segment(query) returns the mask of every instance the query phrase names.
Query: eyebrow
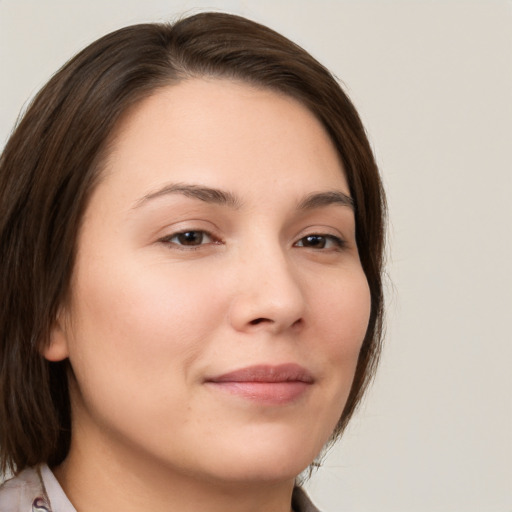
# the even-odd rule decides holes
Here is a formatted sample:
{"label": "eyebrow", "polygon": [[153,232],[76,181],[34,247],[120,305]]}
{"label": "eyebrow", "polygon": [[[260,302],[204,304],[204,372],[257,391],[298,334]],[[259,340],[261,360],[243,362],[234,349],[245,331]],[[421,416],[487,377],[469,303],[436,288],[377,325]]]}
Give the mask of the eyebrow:
{"label": "eyebrow", "polygon": [[[134,204],[133,209],[138,208],[150,201],[168,195],[179,194],[211,204],[224,205],[234,209],[238,209],[242,206],[242,202],[233,193],[214,188],[192,184],[176,183],[167,185],[153,192],[148,193],[141,198]],[[308,195],[297,205],[297,210],[302,211],[325,207],[332,205],[339,205],[348,207],[354,210],[354,201],[350,196],[340,191],[334,190],[330,191],[314,193]]]}
{"label": "eyebrow", "polygon": [[314,193],[307,196],[300,202],[297,208],[299,210],[307,210],[329,206],[334,204],[335,205],[347,206],[353,210],[354,208],[354,201],[350,196],[340,191],[333,191]]}
{"label": "eyebrow", "polygon": [[167,185],[157,191],[149,193],[144,196],[136,202],[133,208],[137,208],[143,205],[153,199],[172,194],[180,194],[190,198],[195,199],[208,203],[228,206],[234,209],[241,208],[241,203],[235,195],[229,192],[214,188],[191,184],[176,183]]}

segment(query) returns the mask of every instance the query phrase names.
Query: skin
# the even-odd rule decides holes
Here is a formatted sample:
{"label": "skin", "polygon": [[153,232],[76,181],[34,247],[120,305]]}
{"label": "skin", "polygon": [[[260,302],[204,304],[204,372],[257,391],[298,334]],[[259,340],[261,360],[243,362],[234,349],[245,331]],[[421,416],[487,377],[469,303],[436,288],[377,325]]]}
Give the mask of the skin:
{"label": "skin", "polygon": [[[67,459],[54,471],[77,511],[256,511],[289,512],[294,478],[313,461],[331,434],[346,402],[370,312],[370,293],[357,251],[353,210],[343,197],[350,194],[339,158],[321,123],[297,101],[269,90],[220,79],[192,79],[161,89],[137,105],[120,123],[101,181],[91,196],[78,240],[78,250],[69,303],[63,305],[44,356],[54,362],[68,357],[74,372],[70,379],[73,420],[72,445]],[[208,378],[255,365],[291,364],[301,365],[313,379],[295,396],[248,397],[208,382]],[[202,186],[222,191],[216,197],[197,191]],[[309,196],[327,192],[319,200],[306,202]]]}

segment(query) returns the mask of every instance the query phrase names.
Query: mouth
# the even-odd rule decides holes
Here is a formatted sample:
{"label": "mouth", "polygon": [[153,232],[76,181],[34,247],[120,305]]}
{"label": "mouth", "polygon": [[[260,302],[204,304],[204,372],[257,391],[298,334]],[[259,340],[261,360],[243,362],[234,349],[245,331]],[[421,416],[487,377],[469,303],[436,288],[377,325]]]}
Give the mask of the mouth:
{"label": "mouth", "polygon": [[272,405],[282,405],[294,402],[303,396],[311,387],[314,383],[314,379],[310,372],[301,366],[293,363],[278,365],[257,365],[240,369],[217,376],[207,378],[204,383],[218,391],[263,404]]}

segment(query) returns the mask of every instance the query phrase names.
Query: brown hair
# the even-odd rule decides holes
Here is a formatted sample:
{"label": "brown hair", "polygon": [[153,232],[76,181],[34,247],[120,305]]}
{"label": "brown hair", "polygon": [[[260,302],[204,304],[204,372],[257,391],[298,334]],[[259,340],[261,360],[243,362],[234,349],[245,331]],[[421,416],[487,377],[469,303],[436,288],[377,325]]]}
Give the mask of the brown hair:
{"label": "brown hair", "polygon": [[362,124],[354,107],[331,74],[303,49],[268,28],[238,16],[218,13],[202,13],[171,24],[142,24],[121,29],[103,37],[82,51],[64,66],[37,95],[9,140],[0,159],[0,295],[2,302],[0,318],[0,470],[18,471],[44,461],[55,466],[66,457],[70,440],[70,410],[66,369],[67,363],[50,363],[41,356],[59,307],[66,298],[73,269],[77,235],[84,210],[101,169],[101,163],[108,149],[108,139],[120,117],[131,106],[159,88],[191,77],[212,76],[232,78],[279,91],[297,99],[314,113],[326,128],[343,162],[355,208],[357,241],[362,265],[370,287],[372,308],[368,330],[362,346],[350,395],[334,435],[342,432],[373,375],[380,350],[383,302],[381,281],[384,237],[384,198],[378,171]]}

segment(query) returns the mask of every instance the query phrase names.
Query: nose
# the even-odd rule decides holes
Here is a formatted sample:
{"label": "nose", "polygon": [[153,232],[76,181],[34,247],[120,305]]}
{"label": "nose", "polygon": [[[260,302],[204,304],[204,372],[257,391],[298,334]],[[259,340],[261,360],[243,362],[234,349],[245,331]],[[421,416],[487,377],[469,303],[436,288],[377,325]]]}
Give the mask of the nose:
{"label": "nose", "polygon": [[304,323],[304,317],[306,306],[305,296],[299,273],[282,249],[277,247],[270,251],[255,251],[240,258],[236,265],[237,270],[236,275],[235,293],[232,299],[229,315],[230,323],[236,331],[248,332],[265,330],[275,334],[285,331],[290,328],[297,329]]}

